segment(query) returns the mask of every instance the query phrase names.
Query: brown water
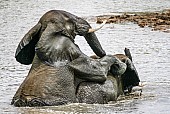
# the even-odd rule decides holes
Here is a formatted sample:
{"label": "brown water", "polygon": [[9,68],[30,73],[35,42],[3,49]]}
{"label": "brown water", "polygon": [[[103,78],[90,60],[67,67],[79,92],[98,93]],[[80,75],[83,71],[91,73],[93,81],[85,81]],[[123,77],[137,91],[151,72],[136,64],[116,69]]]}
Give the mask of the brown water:
{"label": "brown water", "polygon": [[[149,83],[143,89],[143,95],[137,99],[132,99],[122,100],[115,103],[101,105],[97,104],[93,105],[81,104],[71,104],[62,106],[50,107],[28,108],[17,108],[10,105],[11,100],[17,89],[24,79],[29,70],[30,66],[22,65],[17,62],[14,57],[15,50],[20,40],[29,29],[34,26],[42,15],[47,11],[51,9],[62,9],[70,12],[82,17],[86,17],[92,26],[96,26],[93,16],[112,13],[113,12],[134,12],[155,11],[159,11],[170,7],[170,0],[106,0],[102,1],[96,0],[80,0],[82,1],[74,0],[28,0],[30,1],[22,0],[0,0],[0,113],[13,114],[23,113],[24,114],[52,114],[61,113],[65,114],[68,113],[72,114],[77,113],[102,113],[107,114],[120,113],[127,114],[125,113],[136,114],[169,114],[170,110],[170,47],[170,34],[157,31],[151,31],[151,28],[141,28],[132,23],[120,24],[106,24],[101,30],[96,32],[97,35],[103,47],[108,54],[123,53],[124,48],[126,47],[130,49],[133,57],[134,62],[140,76],[141,80]],[[83,37],[77,37],[76,42],[85,54],[92,55],[93,53],[86,42]]]}

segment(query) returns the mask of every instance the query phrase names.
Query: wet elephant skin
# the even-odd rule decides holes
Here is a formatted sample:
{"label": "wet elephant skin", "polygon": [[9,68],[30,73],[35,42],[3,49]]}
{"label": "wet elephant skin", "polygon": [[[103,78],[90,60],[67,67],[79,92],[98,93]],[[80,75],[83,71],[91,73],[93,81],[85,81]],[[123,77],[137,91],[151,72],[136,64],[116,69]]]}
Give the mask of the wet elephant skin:
{"label": "wet elephant skin", "polygon": [[[88,31],[91,26],[85,20],[67,12],[59,10],[51,10],[43,15],[40,19],[38,23],[32,28],[27,33],[20,42],[18,46],[15,54],[16,60],[22,64],[29,65],[27,64],[32,64],[31,68],[27,76],[23,82],[20,86],[13,98],[11,104],[18,106],[40,106],[53,105],[57,105],[76,102],[74,82],[74,75],[73,68],[71,68],[67,64],[72,61],[78,58],[82,57],[88,60],[90,58],[82,53],[78,46],[74,43],[74,39],[76,35],[84,36],[87,41],[92,49],[97,55],[101,57],[105,56],[105,52],[102,48],[95,34],[96,33],[88,33]],[[97,82],[101,82],[106,80],[106,75],[100,75],[101,72],[96,72],[95,78],[87,77],[86,79]],[[109,66],[107,64],[105,68],[107,70]],[[80,71],[85,72],[81,68]],[[80,78],[84,79],[82,75]],[[105,74],[105,71],[102,73]]]}
{"label": "wet elephant skin", "polygon": [[[137,86],[140,81],[138,74],[134,65],[132,61],[131,60],[133,59],[123,54],[117,54],[112,56],[116,57],[118,60],[122,61],[120,62],[118,61],[111,65],[110,73],[108,73],[106,81],[102,83],[99,83],[87,81],[83,81],[79,83],[76,94],[78,99],[80,103],[95,104],[93,103],[103,104],[107,103],[110,101],[116,101],[117,99],[120,95],[124,95],[125,90],[131,88],[132,90],[132,87]],[[95,59],[99,59],[99,57],[95,56],[90,56]],[[122,62],[126,64],[126,67],[124,67],[123,68],[123,64],[120,63]],[[130,89],[129,92],[131,92]],[[122,66],[120,66],[121,64]],[[130,54],[130,51],[129,52]]]}

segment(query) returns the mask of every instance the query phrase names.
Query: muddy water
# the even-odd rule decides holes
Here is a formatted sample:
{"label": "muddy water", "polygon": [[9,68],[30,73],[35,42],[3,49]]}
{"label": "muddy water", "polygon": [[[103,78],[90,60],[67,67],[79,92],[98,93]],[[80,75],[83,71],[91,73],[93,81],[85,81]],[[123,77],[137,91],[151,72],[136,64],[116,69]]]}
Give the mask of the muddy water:
{"label": "muddy water", "polygon": [[[96,33],[103,47],[108,54],[123,53],[124,48],[126,47],[130,49],[133,57],[134,62],[139,73],[141,80],[148,83],[143,89],[143,95],[136,99],[128,99],[119,101],[115,103],[102,105],[94,104],[96,105],[78,104],[71,104],[64,106],[32,108],[17,108],[10,105],[11,100],[17,89],[24,79],[29,70],[30,66],[22,65],[17,62],[14,57],[15,50],[20,40],[29,29],[36,24],[39,18],[47,11],[51,9],[62,9],[88,19],[92,26],[96,26],[93,16],[112,13],[113,12],[133,12],[156,11],[162,10],[170,7],[170,0],[107,0],[103,1],[95,0],[80,0],[82,1],[74,0],[28,0],[30,1],[22,0],[0,0],[0,113],[13,114],[23,113],[24,114],[40,114],[72,113],[101,113],[110,114],[115,113],[148,114],[168,114],[170,111],[170,63],[170,34],[157,31],[151,31],[150,27],[141,28],[132,23],[120,24],[108,24],[101,30]],[[90,56],[93,53],[86,42],[82,37],[77,37],[75,42],[79,45],[83,52]]]}

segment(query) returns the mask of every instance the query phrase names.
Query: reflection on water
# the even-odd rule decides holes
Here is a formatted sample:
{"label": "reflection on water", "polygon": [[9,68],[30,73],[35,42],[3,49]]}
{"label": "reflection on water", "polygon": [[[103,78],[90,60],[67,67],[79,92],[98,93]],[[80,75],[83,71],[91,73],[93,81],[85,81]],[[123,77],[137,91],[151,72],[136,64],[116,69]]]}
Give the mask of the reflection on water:
{"label": "reflection on water", "polygon": [[[91,16],[106,14],[113,12],[123,12],[146,11],[156,11],[168,8],[170,8],[169,0],[149,0],[118,0],[107,0],[103,1],[93,0],[89,1],[85,0],[80,1],[72,0],[31,0],[27,1],[23,0],[0,0],[0,45],[0,108],[0,112],[9,114],[26,113],[30,114],[33,113],[47,113],[51,114],[56,113],[106,113],[129,113],[133,114],[140,113],[152,113],[167,114],[170,110],[170,79],[168,78],[170,73],[170,38],[169,34],[157,31],[153,31],[149,28],[141,28],[136,25],[131,23],[121,24],[108,24],[102,29],[96,32],[103,47],[108,54],[123,53],[124,48],[126,47],[130,49],[133,57],[134,62],[138,71],[142,81],[148,82],[148,85],[144,88],[142,97],[138,99],[131,99],[119,101],[115,103],[102,105],[72,104],[64,106],[52,107],[30,108],[17,108],[10,105],[11,100],[17,89],[27,74],[30,66],[22,65],[15,61],[14,55],[16,47],[21,39],[24,35],[31,27],[35,25],[41,16],[47,11],[51,9],[63,9],[80,16],[91,18]],[[93,54],[90,48],[86,42],[82,37],[77,37],[76,42],[81,47],[82,51],[89,55]],[[89,20],[92,26],[96,26],[94,20]],[[79,44],[84,44],[83,47]]]}

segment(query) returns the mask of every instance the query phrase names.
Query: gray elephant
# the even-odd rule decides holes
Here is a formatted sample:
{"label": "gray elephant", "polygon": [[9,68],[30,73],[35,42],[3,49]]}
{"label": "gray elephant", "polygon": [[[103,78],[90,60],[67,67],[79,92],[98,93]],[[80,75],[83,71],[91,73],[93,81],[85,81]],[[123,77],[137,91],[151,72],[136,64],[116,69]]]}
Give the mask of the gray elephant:
{"label": "gray elephant", "polygon": [[[139,84],[140,80],[136,69],[132,61],[132,57],[130,52],[129,49],[125,48],[125,55],[123,54],[119,54],[113,55],[115,58],[116,59],[114,64],[112,64],[111,68],[107,76],[107,80],[105,82],[101,83],[94,82],[88,81],[82,81],[78,84],[76,93],[79,103],[85,103],[92,104],[96,103],[103,104],[109,103],[111,101],[116,101],[119,96],[128,94],[132,92],[133,87],[140,86]],[[135,87],[137,93],[139,92],[141,95],[141,87],[137,87],[136,89]],[[100,58],[96,56],[91,56],[91,58],[98,59]]]}
{"label": "gray elephant", "polygon": [[[30,30],[28,32],[19,43],[15,56],[17,61],[24,65],[32,64],[31,68],[27,76],[23,82],[20,86],[13,98],[11,103],[15,106],[43,106],[58,105],[77,102],[76,97],[76,88],[74,83],[75,81],[75,69],[71,68],[78,64],[69,64],[74,60],[79,61],[80,66],[83,65],[86,67],[92,68],[88,72],[82,67],[76,71],[83,74],[78,76],[81,79],[86,79],[84,80],[100,83],[104,82],[106,80],[108,71],[110,67],[116,60],[115,58],[108,55],[106,56],[105,52],[102,48],[94,32],[95,30],[91,28],[87,21],[74,15],[64,11],[58,10],[53,10],[48,12],[42,16],[37,24]],[[83,54],[79,48],[74,42],[75,36],[78,35],[84,36],[87,42],[90,46],[96,55],[104,58],[100,60],[95,60],[90,58]],[[87,74],[91,74],[88,77]]]}

